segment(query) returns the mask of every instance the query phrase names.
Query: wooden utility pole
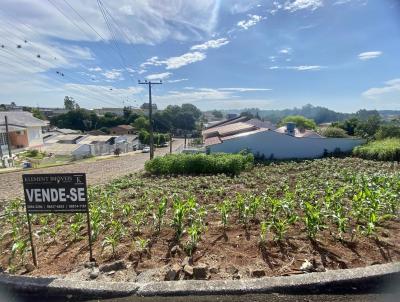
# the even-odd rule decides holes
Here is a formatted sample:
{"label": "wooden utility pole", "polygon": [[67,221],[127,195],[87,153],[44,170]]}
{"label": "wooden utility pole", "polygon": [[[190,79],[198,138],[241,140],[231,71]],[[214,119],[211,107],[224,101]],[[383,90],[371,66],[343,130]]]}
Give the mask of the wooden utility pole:
{"label": "wooden utility pole", "polygon": [[12,158],[12,153],[11,151],[10,138],[8,124],[8,119],[6,114],[5,119],[5,125],[6,129],[7,143],[8,147],[9,157]]}
{"label": "wooden utility pole", "polygon": [[152,85],[158,84],[162,84],[162,81],[157,82],[147,81],[149,80],[141,81],[139,80],[138,82],[139,84],[148,85],[149,101],[149,126],[150,134],[149,138],[150,150],[150,159],[153,159],[154,155],[154,139],[153,130],[152,111],[153,107],[152,106],[152,93],[151,89]]}

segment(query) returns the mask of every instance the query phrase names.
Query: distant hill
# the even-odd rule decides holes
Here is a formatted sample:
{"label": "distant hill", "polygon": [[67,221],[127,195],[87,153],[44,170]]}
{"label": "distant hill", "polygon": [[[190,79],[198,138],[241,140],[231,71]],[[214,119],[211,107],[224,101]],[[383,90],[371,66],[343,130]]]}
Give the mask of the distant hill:
{"label": "distant hill", "polygon": [[371,115],[379,114],[382,118],[387,120],[395,118],[400,116],[400,110],[368,110],[362,109],[354,113],[343,113],[332,110],[325,107],[318,106],[314,106],[310,104],[306,104],[300,108],[296,108],[279,110],[261,110],[257,108],[252,108],[228,110],[222,110],[223,113],[235,113],[239,114],[242,112],[249,112],[262,118],[270,121],[276,123],[283,119],[285,117],[289,115],[301,115],[314,120],[318,124],[345,120],[353,116],[357,116],[359,118],[364,119]]}

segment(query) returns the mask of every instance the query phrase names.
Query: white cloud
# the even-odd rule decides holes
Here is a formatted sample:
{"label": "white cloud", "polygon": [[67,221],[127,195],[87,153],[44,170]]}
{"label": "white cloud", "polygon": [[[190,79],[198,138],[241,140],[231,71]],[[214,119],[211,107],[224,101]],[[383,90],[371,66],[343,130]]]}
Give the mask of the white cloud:
{"label": "white cloud", "polygon": [[292,51],[293,50],[289,47],[288,47],[281,49],[279,52],[279,53],[284,54],[290,54]]}
{"label": "white cloud", "polygon": [[383,87],[373,88],[371,88],[367,90],[362,93],[362,96],[367,98],[369,99],[376,100],[382,102],[399,105],[400,103],[400,78],[398,78],[387,81]]}
{"label": "white cloud", "polygon": [[323,1],[321,0],[288,0],[290,1],[286,1],[284,5],[284,9],[292,12],[305,9],[309,9],[309,10],[313,11],[323,6]]}
{"label": "white cloud", "polygon": [[90,71],[94,72],[98,72],[102,71],[102,67],[101,69],[98,65],[97,67],[87,69]]}
{"label": "white cloud", "polygon": [[167,70],[168,69],[177,69],[187,65],[190,64],[200,61],[204,60],[206,58],[206,54],[196,51],[194,52],[189,52],[182,55],[181,56],[171,57],[164,60],[161,60],[156,56],[149,59],[145,62],[141,64],[141,68],[144,68],[148,66],[158,66],[165,65]]}
{"label": "white cloud", "polygon": [[[144,1],[118,0],[120,1],[104,1],[104,5],[112,15],[111,21],[113,28],[118,30],[116,37],[119,41],[134,44],[140,43],[153,44],[160,43],[169,39],[180,40],[188,40],[194,37],[203,38],[213,33],[217,24],[220,5],[219,1],[210,0],[192,1],[170,0],[167,5],[161,1],[154,0]],[[8,14],[2,17],[13,23],[15,16],[45,36],[76,41],[101,41],[100,37],[86,25],[85,20],[107,41],[113,39],[99,11],[97,1],[73,1],[69,2],[84,20],[74,13],[68,5],[62,1],[52,1],[57,7],[67,15],[68,19],[64,16],[52,5],[47,1],[5,0],[2,4],[2,9]],[[72,20],[78,27],[68,20]]]}
{"label": "white cloud", "polygon": [[169,72],[163,72],[165,73],[153,74],[146,76],[146,79],[151,80],[162,80],[167,78],[173,74]]}
{"label": "white cloud", "polygon": [[270,70],[285,69],[289,70],[304,71],[315,71],[320,70],[327,67],[316,65],[301,65],[299,66],[273,66],[269,67]]}
{"label": "white cloud", "polygon": [[184,81],[186,81],[189,79],[185,78],[180,78],[182,79],[167,80],[168,83],[176,83]]}
{"label": "white cloud", "polygon": [[245,20],[242,20],[237,23],[237,26],[245,30],[246,30],[255,25],[263,19],[263,17],[259,15],[254,15],[250,14],[248,15],[249,19]]}
{"label": "white cloud", "polygon": [[364,52],[359,54],[358,57],[361,60],[368,60],[376,58],[382,55],[384,53],[380,51],[370,51],[368,52]]}
{"label": "white cloud", "polygon": [[246,92],[261,91],[270,91],[273,89],[267,88],[254,88],[236,87],[231,87],[229,88],[219,88],[219,90],[226,91]]}
{"label": "white cloud", "polygon": [[103,76],[105,77],[109,80],[122,80],[124,79],[122,73],[120,69],[111,69],[113,70],[109,70],[102,73]]}
{"label": "white cloud", "polygon": [[176,57],[171,57],[169,58],[165,61],[166,69],[177,69],[192,63],[204,60],[207,56],[203,53],[199,52],[190,52]]}
{"label": "white cloud", "polygon": [[191,50],[197,50],[204,51],[210,48],[218,48],[225,45],[229,43],[229,40],[226,38],[219,38],[221,39],[211,40],[210,40],[202,44],[195,45],[191,47]]}

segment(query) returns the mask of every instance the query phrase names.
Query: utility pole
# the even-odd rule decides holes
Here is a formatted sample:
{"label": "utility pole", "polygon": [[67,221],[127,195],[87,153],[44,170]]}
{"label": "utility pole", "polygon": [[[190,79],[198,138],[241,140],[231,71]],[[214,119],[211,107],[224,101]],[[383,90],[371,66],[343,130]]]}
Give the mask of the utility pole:
{"label": "utility pole", "polygon": [[153,159],[154,155],[154,141],[153,130],[152,111],[152,94],[151,89],[152,85],[158,84],[162,84],[162,81],[157,82],[147,81],[149,80],[141,81],[139,79],[138,84],[148,85],[149,101],[149,114],[150,134],[149,138],[150,148],[150,159]]}
{"label": "utility pole", "polygon": [[8,119],[6,114],[5,117],[5,125],[6,129],[7,141],[9,156],[11,159],[12,157],[12,153],[11,151],[10,138],[8,124]]}

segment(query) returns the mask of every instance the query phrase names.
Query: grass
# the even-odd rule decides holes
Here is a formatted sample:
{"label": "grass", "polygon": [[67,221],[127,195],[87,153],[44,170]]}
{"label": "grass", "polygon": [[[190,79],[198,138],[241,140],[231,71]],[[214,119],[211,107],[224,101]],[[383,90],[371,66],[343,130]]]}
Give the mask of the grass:
{"label": "grass", "polygon": [[365,145],[359,146],[354,149],[353,154],[361,158],[373,160],[386,161],[400,161],[400,139],[394,138],[388,138],[388,139],[372,141]]}

